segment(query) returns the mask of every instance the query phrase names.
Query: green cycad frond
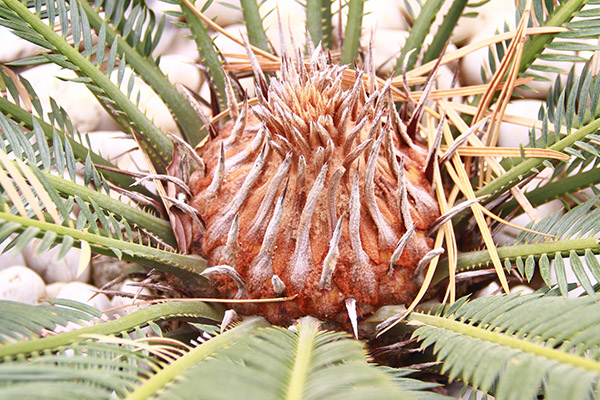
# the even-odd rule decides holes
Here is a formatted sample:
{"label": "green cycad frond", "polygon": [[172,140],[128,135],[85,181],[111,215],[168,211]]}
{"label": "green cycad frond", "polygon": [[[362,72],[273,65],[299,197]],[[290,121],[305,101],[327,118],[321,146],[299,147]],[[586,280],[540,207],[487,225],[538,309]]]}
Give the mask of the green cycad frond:
{"label": "green cycad frond", "polygon": [[[4,208],[0,211],[0,219],[4,222],[0,231],[0,242],[12,238],[4,252],[14,247],[17,252],[34,239],[40,238],[37,248],[38,253],[61,243],[60,258],[73,246],[82,247],[100,253],[139,262],[145,265],[183,274],[202,287],[206,280],[196,275],[206,267],[206,262],[198,257],[175,253],[175,240],[169,222],[157,216],[156,212],[144,210],[127,199],[115,199],[107,181],[96,168],[89,152],[82,161],[84,147],[70,137],[60,133],[56,128],[38,119],[31,118],[32,131],[24,130],[15,122],[0,113],[1,138],[0,151],[7,153],[1,162],[5,177],[0,183],[0,202]],[[55,108],[50,115],[54,124],[69,130],[68,120],[53,102]],[[42,123],[52,132],[52,140],[48,144]],[[83,183],[76,181],[82,173]],[[75,149],[79,150],[79,158],[75,153]],[[193,272],[193,276],[184,271]]]}
{"label": "green cycad frond", "polygon": [[[38,152],[37,165],[42,164],[44,169],[48,169],[53,163],[52,147],[46,142],[63,144],[68,141],[68,147],[77,161],[84,163],[88,159],[96,165],[115,167],[112,163],[83,144],[82,136],[73,127],[64,110],[50,97],[51,111],[46,115],[36,93],[27,80],[22,77],[17,80],[13,80],[0,69],[0,75],[7,89],[5,95],[0,97],[0,111],[2,115],[3,136],[9,141],[11,149],[7,152],[17,152],[32,148]],[[121,187],[128,187],[135,181],[130,177],[110,171],[105,171],[104,175],[114,184]],[[133,186],[131,190],[138,191],[146,195],[150,194],[145,188]],[[23,134],[28,137],[33,134],[35,140],[22,140],[18,137]],[[5,122],[4,117],[10,118],[17,123],[16,125]],[[32,111],[26,108],[25,103],[31,103]],[[27,129],[33,133],[22,133],[22,127]],[[18,88],[22,88],[27,92],[21,95]],[[12,102],[7,99],[9,93],[13,100]],[[18,145],[14,150],[14,144]]]}
{"label": "green cycad frond", "polygon": [[258,329],[261,320],[243,324],[198,346],[182,357],[160,371],[129,396],[129,400],[149,398],[160,392],[160,398],[167,399],[288,399],[389,399],[412,398],[434,399],[445,397],[431,393],[406,390],[413,381],[400,377],[394,379],[382,369],[368,364],[361,343],[350,339],[344,334],[318,330],[315,319],[303,319],[295,332],[281,328],[270,328]]}
{"label": "green cycad frond", "polygon": [[[475,192],[475,196],[489,196],[481,202],[488,203],[520,182],[531,175],[539,173],[542,169],[553,165],[544,158],[530,158],[525,159],[508,170]],[[585,124],[575,131],[561,138],[548,148],[571,156],[573,146],[577,146],[578,143],[586,143],[590,141],[600,126],[600,118],[597,118]]]}
{"label": "green cycad frond", "polygon": [[[123,39],[131,46],[137,49],[138,53],[145,58],[152,59],[152,53],[158,45],[166,23],[164,16],[157,22],[155,13],[147,7],[146,3],[140,0],[121,2],[120,3],[110,0],[96,2],[94,7],[105,11],[104,18],[112,24]],[[89,21],[94,29],[100,29],[100,25],[96,26],[95,21]],[[86,7],[85,3],[81,3],[89,18],[91,14]]]}
{"label": "green cycad frond", "polygon": [[[43,171],[32,165],[35,161],[27,164],[18,159],[12,162],[0,148],[0,220],[2,224],[0,231],[0,242],[13,238],[5,250],[14,249],[20,251],[35,238],[41,238],[37,251],[42,251],[61,243],[60,259],[73,245],[85,249],[85,257],[89,258],[91,249],[97,253],[115,256],[184,276],[200,288],[206,285],[206,280],[198,275],[206,266],[206,261],[196,256],[179,254],[168,243],[174,243],[171,229],[168,222],[138,208],[115,199],[108,195]],[[68,170],[73,180],[76,174],[75,162],[69,151],[64,151],[55,141],[54,150],[54,159],[59,170]],[[84,181],[93,181],[97,185],[100,177],[89,162],[84,168]],[[74,215],[75,204],[80,210]],[[65,159],[57,160],[66,155]]]}
{"label": "green cycad frond", "polygon": [[[69,8],[63,0],[57,2],[49,1],[44,3],[44,9],[40,10],[41,4],[37,2],[31,5],[31,9],[17,1],[7,0],[2,2],[0,9],[0,24],[11,28],[14,33],[42,46],[51,52],[43,54],[48,60],[73,71],[79,76],[74,80],[83,83],[111,110],[124,129],[138,135],[138,139],[147,152],[158,171],[163,172],[171,156],[172,144],[167,138],[137,107],[134,100],[130,99],[134,76],[130,76],[124,92],[120,88],[122,82],[113,83],[105,73],[117,69],[119,78],[124,77],[126,62],[121,62],[115,69],[116,57],[111,50],[106,61],[113,64],[106,68],[102,66],[106,50],[118,46],[118,42],[107,43],[106,28],[99,30],[97,37],[97,43],[93,44],[93,34],[87,18],[81,18],[85,13],[76,2],[71,3]],[[83,38],[84,50],[81,52],[70,44],[67,38],[70,26],[72,33],[79,33]],[[54,32],[54,22],[57,19],[61,27],[61,34]],[[40,19],[34,12],[42,12],[48,16],[45,20]],[[75,29],[71,24],[80,22],[80,26]],[[79,17],[73,17],[76,13]]]}
{"label": "green cycad frond", "polygon": [[97,311],[78,303],[61,301],[61,306],[34,306],[4,302],[0,317],[7,335],[15,338],[15,332],[24,331],[32,340],[0,345],[0,398],[7,398],[16,393],[36,389],[31,398],[57,398],[59,392],[68,398],[110,398],[113,391],[121,398],[154,398],[158,395],[164,399],[254,399],[362,399],[367,398],[388,399],[442,399],[446,397],[425,390],[437,386],[407,378],[410,371],[385,369],[368,364],[362,343],[348,338],[346,334],[318,330],[315,320],[305,319],[295,332],[280,328],[265,328],[269,324],[262,318],[251,319],[192,348],[173,339],[145,339],[136,333],[137,338],[108,336],[137,332],[147,324],[168,318],[187,317],[216,319],[220,316],[218,311],[203,303],[166,303],[148,307],[113,321],[96,323],[76,330],[40,338],[34,338],[46,330],[53,330],[69,321],[80,323],[98,315]]}
{"label": "green cycad frond", "polygon": [[57,326],[66,326],[68,322],[79,323],[89,321],[93,318],[98,317],[102,314],[94,308],[84,304],[69,300],[62,299],[53,301],[54,305],[45,305],[33,306],[16,302],[0,300],[0,333],[0,341],[4,344],[9,343],[15,339],[19,339],[39,337],[45,330],[50,331],[55,330]]}
{"label": "green cycad frond", "polygon": [[[401,74],[404,69],[409,70],[414,67],[426,37],[444,1],[436,0],[427,0],[423,5],[418,16],[415,20],[405,44],[401,50],[401,52],[396,62],[395,69],[395,74]],[[436,37],[436,45],[444,46],[452,31],[446,32],[444,37]],[[461,7],[461,12],[465,5],[463,3]]]}
{"label": "green cycad frond", "polygon": [[[546,265],[551,254],[568,254],[571,250],[581,254],[588,250],[598,254],[600,250],[600,246],[595,239],[587,238],[580,238],[573,240],[567,238],[560,240],[533,245],[527,244],[502,248],[498,249],[499,257],[510,263],[521,258],[528,258],[531,266],[526,274],[530,278],[533,273],[533,262],[537,258]],[[487,196],[481,203],[489,203],[528,177],[538,173],[545,168],[554,168],[554,164],[548,160],[541,158],[531,158],[522,160],[475,192],[475,196]],[[600,127],[600,117],[584,123],[576,130],[563,136],[556,135],[557,139],[548,140],[550,149],[562,152],[573,158],[575,153],[580,153],[584,151],[589,154],[596,160],[597,144],[593,142],[597,135],[597,131]],[[537,205],[542,204],[559,196],[575,192],[580,189],[593,185],[598,181],[599,175],[594,160],[591,168],[580,174],[564,177],[559,181],[548,183],[526,195],[535,199],[533,204]],[[489,264],[490,258],[482,252],[460,253],[458,257],[458,268],[462,269]],[[514,199],[500,206],[499,210],[503,213],[508,214],[514,212],[518,209],[518,204]],[[569,220],[565,219],[560,225],[570,229]],[[465,220],[456,222],[458,229],[465,226]],[[581,166],[580,161],[569,161],[574,165]],[[558,236],[562,236],[566,231],[557,230]],[[544,119],[543,126],[548,127],[548,120]],[[543,147],[542,140],[532,142],[539,144]],[[587,100],[588,92],[581,98]],[[545,233],[543,226],[539,226],[543,233]],[[589,85],[586,90],[591,89]],[[546,225],[549,220],[544,221]]]}
{"label": "green cycad frond", "polygon": [[[104,32],[107,43],[112,43],[107,61],[106,72],[108,77],[115,66],[115,61],[120,57],[120,63],[127,64],[147,83],[152,87],[172,113],[188,142],[194,146],[201,141],[205,133],[201,134],[202,121],[194,109],[169,81],[158,67],[160,57],[154,60],[152,54],[160,40],[165,23],[164,16],[156,25],[156,16],[147,6],[144,1],[118,2],[114,0],[108,0],[96,3],[92,8],[91,2],[77,2],[89,19],[90,25],[98,32]],[[102,9],[107,13],[101,17]]]}
{"label": "green cycad frond", "polygon": [[342,49],[341,62],[343,64],[347,64],[351,65],[357,59],[360,48],[360,41],[362,26],[362,21],[364,5],[364,1],[358,0],[350,0],[348,3],[348,19],[344,33],[344,41]]}
{"label": "green cycad frond", "polygon": [[[132,239],[131,227],[125,222],[128,220],[168,240],[171,232],[167,223],[150,214],[109,197],[109,188],[88,157],[83,167],[83,176],[84,186],[75,182],[77,175],[77,162],[68,141],[63,144],[58,135],[54,135],[53,146],[49,147],[44,139],[36,141],[36,147],[30,145],[28,135],[22,132],[16,124],[0,114],[0,123],[3,127],[3,136],[9,144],[9,154],[2,152],[2,165],[6,177],[1,184],[3,195],[8,196],[5,200],[23,216],[33,210],[38,220],[46,221],[41,212],[47,212],[55,224],[74,225],[81,229],[97,231],[97,222],[102,223],[102,228],[108,232],[113,232],[121,237],[121,230],[110,226],[108,221],[117,217],[125,223],[124,228],[129,234],[129,240]],[[76,220],[71,216],[74,202],[83,208]],[[143,226],[147,220],[153,221],[147,226]],[[10,155],[16,156],[16,160],[10,160]],[[88,189],[91,183],[97,189]],[[90,207],[96,212],[92,215],[89,211]],[[36,131],[36,140],[41,136]],[[16,193],[24,194],[24,198],[20,197]],[[152,225],[160,230],[151,229]],[[69,178],[62,178],[68,173]],[[35,192],[36,196],[27,194]]]}
{"label": "green cycad frond", "polygon": [[[556,213],[544,219],[532,226],[534,230],[556,236],[563,242],[562,252],[557,246],[552,253],[548,252],[543,254],[529,253],[515,259],[516,264],[520,274],[530,280],[537,266],[539,268],[541,276],[548,286],[552,285],[549,260],[554,259],[554,268],[559,288],[564,295],[568,292],[565,266],[563,258],[568,257],[573,271],[579,283],[590,295],[596,292],[589,277],[590,274],[600,283],[600,265],[596,257],[600,250],[600,246],[582,247],[583,242],[591,242],[593,237],[600,231],[600,209],[598,203],[598,195],[570,209],[563,215]],[[538,235],[523,232],[516,238],[516,244],[526,244],[543,242]],[[558,242],[551,243],[556,246]],[[579,257],[585,254],[585,258]]]}
{"label": "green cycad frond", "polygon": [[197,46],[199,52],[202,56],[203,62],[206,66],[208,72],[207,76],[210,82],[211,88],[214,93],[215,99],[212,103],[213,113],[215,115],[222,110],[227,109],[227,100],[226,77],[222,65],[222,60],[209,35],[207,27],[189,6],[191,4],[179,0],[178,3],[181,8],[181,12],[170,12],[174,16],[184,18],[186,22],[181,26],[186,26],[190,28]]}
{"label": "green cycad frond", "polygon": [[[600,80],[592,62],[588,62],[580,73],[576,72],[573,66],[564,85],[559,78],[549,92],[547,98],[547,113],[540,109],[540,115],[544,127],[541,132],[541,143],[548,143],[553,139],[558,140],[557,135],[549,135],[547,129],[550,122],[554,123],[554,127],[563,125],[568,135],[574,129],[582,127],[600,116],[600,108],[598,102],[600,91]],[[583,140],[578,141],[564,150],[573,157],[569,163],[557,165],[551,178],[554,181],[558,181],[561,174],[566,174],[568,179],[574,179],[580,188],[593,186],[600,181],[594,173],[588,172],[597,168],[597,159],[600,155],[600,145],[598,141],[600,137],[596,134],[590,134]],[[575,178],[584,169],[588,169],[587,179]],[[536,147],[540,145],[532,137],[532,142]],[[572,188],[572,184],[566,187]],[[562,183],[565,179],[560,179]]]}
{"label": "green cycad frond", "polygon": [[[571,208],[563,215],[559,212],[551,215],[532,225],[532,229],[538,232],[556,236],[556,237],[564,240],[568,239],[586,237],[594,237],[600,230],[600,219],[599,196],[595,196]],[[516,239],[515,244],[539,243],[549,240],[533,233],[521,232]]]}
{"label": "green cycad frond", "polygon": [[[65,300],[55,300],[60,306],[35,306],[3,301],[0,309],[1,333],[4,338],[16,338],[17,332],[22,334],[21,341],[16,343],[6,343],[0,347],[0,398],[13,398],[26,392],[29,398],[49,399],[80,398],[111,399],[115,393],[121,397],[131,390],[154,370],[160,368],[161,363],[156,352],[140,351],[137,346],[91,340],[90,336],[102,334],[122,335],[137,330],[152,321],[183,315],[189,315],[213,318],[218,316],[208,306],[196,304],[179,305],[173,304],[153,306],[116,320],[53,335],[46,335],[69,322],[83,325],[94,317],[101,316],[98,311],[87,305]],[[34,337],[28,341],[22,341],[23,337]],[[45,337],[39,337],[43,332]]]}
{"label": "green cycad frond", "polygon": [[306,12],[306,22],[307,30],[310,34],[311,39],[314,44],[322,43],[323,49],[334,49],[333,33],[332,10],[331,11],[332,1],[330,0],[308,0],[305,2]]}
{"label": "green cycad frond", "polygon": [[[552,35],[536,35],[529,38],[525,45],[520,66],[520,73],[527,71],[528,76],[533,76],[538,80],[547,81],[548,79],[535,74],[530,71],[553,72],[562,72],[557,66],[535,63],[539,60],[554,62],[564,61],[573,62],[586,62],[586,58],[573,54],[557,53],[552,51],[592,51],[597,50],[598,46],[588,44],[578,40],[593,37],[594,32],[589,29],[596,27],[600,20],[593,2],[582,0],[564,0],[556,2],[549,2],[542,0],[532,0],[533,9],[532,16],[535,20],[535,26],[546,27],[567,27],[570,31]],[[487,65],[482,67],[482,77],[490,76],[496,71],[507,49],[509,41],[501,42],[490,48]],[[518,23],[524,11],[525,2],[518,2],[515,18]],[[504,30],[508,32],[511,28],[505,25]],[[587,5],[587,9],[583,11],[580,10]],[[572,22],[575,18],[576,22]]]}
{"label": "green cycad frond", "polygon": [[524,296],[514,295],[489,297],[467,301],[463,299],[432,314],[414,313],[408,318],[410,323],[420,326],[413,335],[422,341],[422,348],[431,346],[438,359],[443,361],[442,371],[452,378],[458,378],[484,391],[492,391],[498,400],[507,399],[536,399],[540,389],[547,399],[562,399],[566,398],[587,399],[595,398],[600,380],[600,349],[598,340],[600,321],[600,304],[596,296],[568,299],[546,295],[533,294]]}
{"label": "green cycad frond", "polygon": [[[530,133],[530,141],[527,147],[547,148],[559,142],[563,136],[571,134],[574,129],[582,129],[600,116],[600,110],[598,102],[600,91],[600,81],[592,61],[588,61],[580,72],[576,71],[576,66],[572,67],[564,85],[559,74],[553,86],[549,89],[545,104],[540,108],[539,117],[541,124],[541,129],[531,128]],[[551,180],[556,180],[563,172],[567,175],[566,179],[578,179],[580,188],[591,186],[599,181],[592,178],[585,181],[575,177],[573,173],[589,166],[600,154],[597,134],[592,133],[568,146],[563,151],[573,157],[568,163],[561,163],[554,166],[549,161],[545,162],[545,166],[554,168]],[[557,196],[562,194],[565,190],[556,192]],[[534,199],[537,204],[543,199]],[[563,185],[565,176],[560,178]],[[572,185],[568,184],[567,188],[573,189]]]}
{"label": "green cycad frond", "polygon": [[[520,276],[530,281],[538,268],[544,281],[548,286],[552,286],[551,271],[551,261],[554,260],[554,269],[560,290],[565,296],[568,291],[564,257],[568,258],[579,283],[592,295],[596,292],[589,277],[588,271],[600,283],[600,264],[596,258],[600,251],[600,245],[594,237],[600,230],[600,210],[598,202],[599,197],[595,196],[563,213],[557,212],[541,220],[535,224],[531,223],[527,226],[536,232],[553,236],[543,236],[535,233],[521,232],[513,244],[498,248],[499,256],[509,271],[515,265]],[[491,260],[486,251],[474,251],[470,252],[459,253],[457,269],[462,270],[490,265]],[[579,257],[585,255],[584,259]]]}
{"label": "green cycad frond", "polygon": [[[533,0],[533,6],[534,14],[537,21],[544,21],[542,26],[561,26],[569,28],[569,31],[561,33],[552,38],[532,38],[522,61],[523,70],[528,67],[533,70],[545,71],[544,66],[534,64],[536,60],[581,62],[586,61],[585,57],[574,55],[566,55],[562,53],[557,53],[553,51],[596,51],[599,47],[576,39],[596,38],[598,34],[593,30],[600,22],[599,9],[595,1],[581,1],[577,0],[559,1],[558,4],[546,2],[539,0]],[[519,13],[525,3],[520,3]],[[544,48],[549,50],[542,54],[540,53]]]}
{"label": "green cycad frond", "polygon": [[67,349],[71,346],[88,340],[91,336],[106,335],[121,335],[138,330],[152,323],[170,319],[187,318],[218,320],[222,319],[223,311],[219,306],[200,302],[169,302],[153,305],[133,312],[120,318],[106,322],[95,320],[94,324],[70,331],[37,337],[42,328],[51,332],[57,330],[57,325],[63,326],[70,321],[77,323],[101,314],[89,306],[72,301],[55,299],[50,301],[68,309],[45,306],[35,306],[3,301],[0,304],[7,305],[7,311],[20,312],[24,315],[32,315],[35,319],[29,320],[5,313],[0,314],[0,322],[10,325],[2,330],[8,332],[11,328],[20,332],[24,335],[32,339],[6,343],[0,346],[0,360],[6,361],[27,359],[31,357],[47,355],[58,349]]}
{"label": "green cycad frond", "polygon": [[111,256],[134,262],[166,272],[173,274],[184,280],[186,285],[196,290],[207,289],[208,281],[199,275],[207,266],[207,262],[200,257],[181,254],[151,246],[146,244],[127,241],[122,239],[109,237],[102,234],[82,231],[76,227],[68,227],[0,211],[0,238],[6,239],[15,233],[16,236],[6,248],[7,252],[11,247],[18,251],[31,241],[37,237],[42,238],[38,249],[46,249],[56,242],[60,242],[61,246],[60,258],[73,246],[87,248],[87,256],[92,252]]}
{"label": "green cycad frond", "polygon": [[240,0],[240,7],[244,17],[244,22],[247,30],[249,43],[265,51],[270,51],[270,45],[267,38],[263,24],[263,16],[262,19],[259,10],[259,4],[254,0]]}
{"label": "green cycad frond", "polygon": [[26,361],[18,361],[0,364],[0,398],[16,398],[26,393],[28,399],[73,399],[77,398],[96,399],[112,399],[114,394],[120,397],[130,390],[148,374],[148,369],[156,368],[157,360],[153,357],[119,345],[91,343],[71,345],[68,350],[49,355],[36,356]]}

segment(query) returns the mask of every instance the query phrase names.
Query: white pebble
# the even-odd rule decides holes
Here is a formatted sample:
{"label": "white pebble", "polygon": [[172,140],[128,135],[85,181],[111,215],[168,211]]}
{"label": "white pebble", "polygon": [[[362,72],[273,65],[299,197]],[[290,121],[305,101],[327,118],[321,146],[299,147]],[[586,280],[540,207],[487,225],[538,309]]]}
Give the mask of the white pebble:
{"label": "white pebble", "polygon": [[92,270],[92,284],[100,288],[129,270],[133,268],[134,264],[123,260],[119,260],[109,256],[99,255],[101,256],[94,257],[91,262]]}
{"label": "white pebble", "polygon": [[[503,33],[505,23],[513,30],[515,26],[514,11],[514,3],[509,0],[503,0],[499,1],[492,1],[485,6],[480,8],[474,8],[473,11],[478,12],[478,17],[470,20],[466,30],[462,35],[466,38],[468,43],[472,44],[483,40],[487,40],[498,33]],[[483,83],[480,70],[482,65],[486,65],[486,71],[489,71],[488,60],[488,47],[484,47],[465,56],[461,63],[461,80],[463,84],[474,85],[478,85]]]}
{"label": "white pebble", "polygon": [[517,285],[511,288],[510,289],[510,293],[520,293],[520,295],[524,295],[533,293],[534,291],[531,287],[524,285]]}
{"label": "white pebble", "polygon": [[92,149],[115,164],[118,168],[133,172],[148,172],[145,168],[146,162],[144,157],[136,142],[121,131],[96,131],[88,134]]}
{"label": "white pebble", "polygon": [[496,295],[504,293],[502,289],[497,282],[494,281],[482,289],[474,293],[473,297],[476,298],[487,297],[492,295]]}
{"label": "white pebble", "polygon": [[197,67],[193,65],[194,61],[188,57],[177,55],[168,55],[161,57],[160,68],[167,77],[168,79],[173,85],[180,84],[184,85],[194,91],[198,91],[201,84],[201,78],[200,73]]}
{"label": "white pebble", "polygon": [[57,298],[59,293],[66,284],[67,286],[67,282],[54,282],[56,283],[47,284],[46,287],[46,298],[50,299]]}
{"label": "white pebble", "polygon": [[73,300],[87,304],[101,311],[106,310],[110,308],[110,301],[106,295],[102,294],[98,294],[92,298],[98,289],[91,285],[79,282],[70,282],[63,287],[57,294],[56,298],[59,298]]}
{"label": "white pebble", "polygon": [[[237,54],[246,55],[246,51],[244,47],[233,40],[229,38],[223,34],[219,33],[215,33],[211,35],[211,36],[215,45],[220,52],[225,55]],[[235,37],[241,39],[246,33],[246,28],[244,24],[234,24],[224,28],[224,30]]]}
{"label": "white pebble", "polygon": [[[506,122],[501,125],[499,132],[498,146],[503,147],[514,147],[519,148],[521,145],[526,146],[530,141],[529,133],[530,127]],[[537,119],[538,112],[543,103],[542,101],[533,99],[520,99],[510,102],[506,108],[505,114],[534,119]]]}
{"label": "white pebble", "polygon": [[185,28],[175,27],[175,33],[172,40],[170,41],[169,46],[165,48],[161,54],[166,55],[180,55],[191,58],[196,62],[198,62],[200,58],[197,46],[194,40],[190,40],[191,32],[189,29]]}
{"label": "white pebble", "polygon": [[[458,24],[453,29],[451,40],[454,43],[462,43],[470,41],[484,31],[490,36],[495,34],[496,29],[502,32],[505,20],[510,26],[514,26],[515,4],[513,0],[493,0],[479,7],[471,8],[467,7],[464,12],[475,12],[479,14],[475,17],[471,18],[460,17]],[[439,26],[450,7],[453,2],[444,2],[444,6],[436,19],[434,25]]]}
{"label": "white pebble", "polygon": [[37,54],[42,48],[23,39],[13,34],[9,28],[2,26],[0,29],[0,43],[3,43],[0,47],[0,63],[8,63]]}
{"label": "white pebble", "polygon": [[[215,22],[221,26],[225,27],[226,26],[243,21],[243,14],[241,10],[240,1],[238,0],[220,0],[218,1],[213,1],[204,13],[209,18],[214,19],[216,18]],[[205,0],[199,0],[194,4],[198,10],[201,10],[206,2]]]}
{"label": "white pebble", "polygon": [[296,1],[265,0],[259,10],[262,17],[266,35],[278,54],[281,54],[282,50],[279,26],[279,19],[283,30],[284,41],[288,52],[292,51],[292,42],[291,36],[296,46],[303,48],[306,42],[306,15],[304,7]]}
{"label": "white pebble", "polygon": [[[139,300],[135,300],[132,298],[119,296],[115,295],[111,301],[111,308],[123,307],[115,311],[117,314],[124,315],[138,308],[148,306],[146,305],[141,305],[131,306],[140,302]],[[133,295],[149,295],[151,294],[147,288],[141,288],[138,286],[132,286],[131,284],[136,282],[127,278],[121,285],[118,289],[119,292],[129,293]]]}
{"label": "white pebble", "polygon": [[[377,72],[384,75],[389,75],[392,71],[396,64],[397,59],[400,54],[401,50],[404,45],[409,34],[407,31],[392,29],[379,29],[374,33],[373,40],[373,61]],[[362,46],[366,49],[371,39],[370,34],[363,34],[361,41]]]}
{"label": "white pebble", "polygon": [[24,266],[13,266],[0,271],[0,299],[17,301],[29,304],[35,304],[46,296],[45,284],[40,276],[30,269]]}
{"label": "white pebble", "polygon": [[402,13],[403,4],[403,0],[380,0],[376,1],[366,1],[363,8],[363,31],[367,33],[374,29],[380,30],[384,29],[405,30],[409,28]]}
{"label": "white pebble", "polygon": [[[0,254],[0,270],[13,266],[20,265],[26,265],[25,260],[20,252],[15,252],[13,248],[5,253]],[[0,244],[0,251],[1,253],[9,242],[8,240]]]}
{"label": "white pebble", "polygon": [[58,260],[57,257],[60,250],[59,246],[47,251],[37,254],[37,250],[31,243],[23,249],[23,255],[26,261],[28,267],[35,271],[44,278],[45,283],[78,281],[87,282],[90,276],[90,270],[89,265],[84,269],[81,275],[77,276],[78,269],[81,256],[81,250],[74,248],[70,249],[65,256]]}
{"label": "white pebble", "polygon": [[59,79],[59,77],[65,79],[73,79],[77,75],[72,71],[62,69],[56,65],[51,64],[34,67],[25,71],[21,75],[31,83],[40,99],[44,112],[47,113],[51,111],[49,98],[52,97],[58,104],[64,108],[71,119],[73,126],[83,132],[87,132],[95,130],[99,124],[102,117],[107,114],[106,112],[85,85],[81,83],[72,82]]}
{"label": "white pebble", "polygon": [[[438,68],[436,79],[436,89],[445,90],[455,88],[459,86],[458,81],[453,87],[452,85],[454,78],[454,72],[449,66],[443,65]],[[453,97],[447,100],[458,103],[462,103],[462,97]]]}

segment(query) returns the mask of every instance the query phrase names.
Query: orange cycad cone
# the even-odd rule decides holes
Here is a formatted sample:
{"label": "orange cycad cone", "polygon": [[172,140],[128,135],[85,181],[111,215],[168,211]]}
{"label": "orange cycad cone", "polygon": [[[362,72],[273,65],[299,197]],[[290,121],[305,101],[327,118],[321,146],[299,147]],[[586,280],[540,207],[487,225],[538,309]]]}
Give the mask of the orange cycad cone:
{"label": "orange cycad cone", "polygon": [[303,314],[330,320],[344,312],[347,299],[354,299],[359,318],[386,304],[405,304],[413,298],[421,282],[415,271],[420,262],[433,248],[426,229],[440,215],[431,183],[425,175],[428,151],[419,136],[409,131],[389,100],[390,84],[370,91],[359,72],[351,88],[342,84],[346,66],[330,65],[318,49],[309,64],[283,59],[278,77],[259,87],[258,104],[249,109],[245,105],[237,119],[226,124],[200,151],[207,169],[192,176],[190,186],[194,195],[192,202],[206,225],[206,230],[197,234],[196,251],[208,258],[214,267],[208,271],[214,287],[225,297],[254,299],[298,295],[292,302],[237,306],[245,312],[262,314],[274,323],[287,323]]}
{"label": "orange cycad cone", "polygon": [[[492,112],[493,125],[484,120],[489,102],[479,110],[445,100],[455,96],[485,95],[487,99],[499,91],[504,105],[515,87],[528,82],[531,78],[517,79],[518,59],[524,48],[517,46],[502,59],[502,66],[511,66],[508,80],[499,72],[494,84],[439,90],[432,85],[438,67],[462,57],[469,52],[508,39],[519,44],[525,36],[562,31],[557,27],[527,28],[522,22],[518,31],[506,33],[460,49],[388,81],[377,78],[366,53],[365,74],[334,63],[319,50],[312,51],[312,60],[274,56],[233,37],[194,9],[207,25],[247,47],[247,58],[238,55],[224,68],[241,73],[252,71],[257,82],[257,98],[245,101],[240,110],[230,98],[232,120],[224,125],[198,150],[207,168],[195,173],[190,182],[193,194],[192,205],[207,226],[196,228],[192,251],[208,258],[212,266],[206,273],[222,297],[250,300],[236,303],[239,311],[265,315],[270,321],[283,324],[305,314],[329,320],[356,314],[359,319],[385,304],[409,304],[409,312],[425,297],[444,246],[447,252],[449,284],[443,301],[456,299],[454,278],[459,237],[450,223],[456,201],[461,192],[471,209],[504,290],[508,286],[486,218],[508,224],[492,214],[475,200],[471,177],[489,178],[488,169],[501,174],[496,156],[510,156],[543,157],[560,158],[565,155],[545,149],[503,149],[486,146],[476,134],[494,129],[506,119],[503,106]],[[393,102],[404,102],[412,111],[410,121],[402,121]],[[458,113],[477,114],[471,132]],[[252,304],[252,300],[280,297],[287,301]],[[465,139],[455,144],[450,125],[463,135]],[[424,91],[407,92],[409,86],[426,83]],[[262,71],[279,71],[267,84]],[[473,157],[481,157],[485,162],[472,169]],[[227,110],[213,118],[213,123],[228,114]],[[440,229],[434,244],[434,229]]]}

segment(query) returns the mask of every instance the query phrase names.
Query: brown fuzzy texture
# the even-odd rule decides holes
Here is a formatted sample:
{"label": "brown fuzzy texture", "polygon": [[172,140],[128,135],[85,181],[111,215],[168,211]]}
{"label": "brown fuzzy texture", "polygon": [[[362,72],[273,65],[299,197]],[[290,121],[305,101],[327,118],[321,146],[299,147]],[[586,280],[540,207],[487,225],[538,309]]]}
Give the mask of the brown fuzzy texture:
{"label": "brown fuzzy texture", "polygon": [[[197,229],[192,250],[208,258],[212,265],[228,265],[234,268],[246,284],[248,298],[256,299],[298,295],[292,302],[235,305],[239,312],[263,315],[274,324],[289,324],[293,319],[306,315],[330,321],[345,315],[345,299],[355,298],[359,318],[372,313],[378,306],[410,303],[418,288],[419,281],[414,275],[416,266],[426,253],[432,249],[432,240],[426,236],[427,227],[440,215],[430,182],[424,176],[427,148],[415,138],[410,144],[403,139],[398,125],[384,99],[372,103],[362,117],[366,122],[355,138],[344,146],[349,134],[356,125],[369,95],[361,82],[353,88],[342,88],[340,78],[342,67],[325,65],[321,58],[307,70],[287,62],[283,65],[279,83],[271,84],[268,93],[248,115],[244,129],[235,140],[227,141],[233,130],[234,121],[225,124],[218,135],[198,150],[206,165],[206,173],[193,175],[190,182],[193,197],[191,205],[198,210],[207,228],[204,233]],[[390,269],[390,259],[400,239],[407,229],[402,210],[397,166],[402,158],[404,165],[404,176],[408,189],[406,206],[416,227],[400,257]],[[266,231],[278,199],[284,192],[283,211],[274,239],[273,247],[259,255]],[[341,217],[343,221],[330,285],[324,284],[323,265],[333,243],[332,238],[337,220]],[[211,283],[225,299],[242,295],[232,278],[222,272],[210,275]],[[225,150],[225,172],[223,182],[215,194],[206,193],[216,172],[222,144]],[[291,158],[289,167],[268,203],[260,208],[273,180],[288,154]],[[240,198],[239,193],[262,150],[264,162],[246,197]],[[341,165],[346,166],[335,195],[335,220],[332,220],[330,187],[335,173]],[[239,230],[236,246],[226,246],[229,230],[237,214]],[[350,163],[344,161],[349,154],[368,139],[371,134],[371,140],[364,151]],[[285,292],[276,293],[272,281],[274,273],[285,285]],[[358,176],[358,198],[354,197],[355,209],[351,210],[354,176]],[[367,184],[369,164],[375,167],[371,185]],[[311,189],[316,200],[312,214],[309,202]],[[359,221],[359,230],[350,228],[352,221]],[[375,205],[367,205],[369,194],[375,199]],[[308,244],[302,241],[302,232],[308,233]],[[245,152],[247,156],[239,163],[235,159]],[[299,170],[305,163],[304,181]],[[258,222],[261,209],[266,217]]]}

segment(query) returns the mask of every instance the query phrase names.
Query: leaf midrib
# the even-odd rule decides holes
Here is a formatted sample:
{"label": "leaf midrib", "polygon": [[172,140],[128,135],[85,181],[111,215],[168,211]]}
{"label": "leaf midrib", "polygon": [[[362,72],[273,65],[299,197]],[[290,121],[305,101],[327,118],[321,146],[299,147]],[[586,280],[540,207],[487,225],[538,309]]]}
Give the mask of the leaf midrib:
{"label": "leaf midrib", "polygon": [[414,312],[408,318],[409,322],[420,324],[447,330],[477,339],[518,350],[557,361],[560,363],[566,363],[593,371],[600,372],[600,362],[590,359],[567,353],[538,344],[517,338],[511,335],[506,335],[500,332],[496,332],[442,317]]}
{"label": "leaf midrib", "polygon": [[317,331],[316,319],[308,317],[303,319],[299,326],[299,335],[294,362],[291,372],[290,379],[285,399],[288,400],[302,400],[304,390],[309,373],[311,360],[312,360],[315,335]]}

